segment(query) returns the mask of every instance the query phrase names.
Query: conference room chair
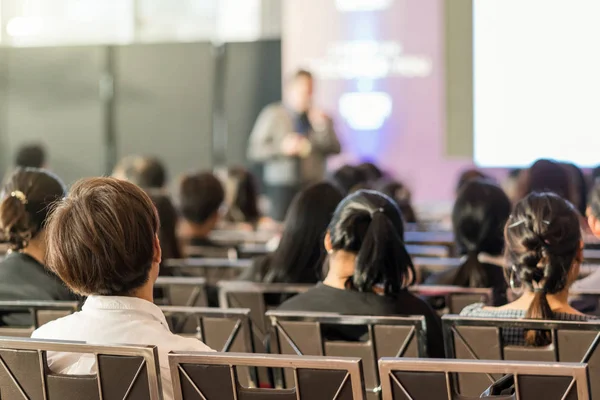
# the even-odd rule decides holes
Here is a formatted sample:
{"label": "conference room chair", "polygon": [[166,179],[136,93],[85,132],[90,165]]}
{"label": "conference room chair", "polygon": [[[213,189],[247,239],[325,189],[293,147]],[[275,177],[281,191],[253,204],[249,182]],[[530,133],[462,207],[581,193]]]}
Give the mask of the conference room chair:
{"label": "conference room chair", "polygon": [[467,306],[476,303],[493,304],[493,288],[467,288],[456,286],[415,285],[408,288],[412,293],[423,298],[442,298],[445,309],[439,311],[444,314],[450,313],[453,314],[458,314]]}
{"label": "conference room chair", "polygon": [[[460,400],[476,399],[491,385],[500,377],[510,374],[514,376],[515,394],[490,397],[499,400],[590,400],[588,375],[586,365],[581,363],[545,363],[533,362],[433,360],[384,358],[379,361],[379,369],[382,380],[383,400]],[[465,395],[455,377],[458,373],[470,377],[484,375],[488,380],[488,385],[476,395]]]}
{"label": "conference room chair", "polygon": [[[427,357],[426,340],[426,324],[424,316],[404,317],[349,316],[330,313],[270,311],[266,314],[271,322],[271,351],[283,354],[319,356],[347,356],[360,358],[363,362],[367,398],[374,399],[380,398],[380,384],[377,367],[377,360],[382,357]],[[294,381],[288,375],[286,382]],[[280,372],[275,376],[281,381]],[[360,341],[355,340],[360,336]]]}
{"label": "conference room chair", "polygon": [[[357,358],[348,358],[268,355],[262,354],[186,353],[169,353],[169,360],[173,384],[175,400],[342,400],[364,400],[364,392],[361,360]],[[273,389],[249,388],[240,383],[237,370],[241,367],[272,368],[276,369],[285,368],[290,370],[294,380],[289,388],[277,387]]]}
{"label": "conference room chair", "polygon": [[159,277],[154,286],[160,294],[162,298],[155,298],[155,303],[161,305],[192,307],[206,307],[208,303],[206,288],[206,279],[198,277]]}
{"label": "conference room chair", "polygon": [[[453,315],[447,315],[442,318],[446,354],[448,358],[475,360],[502,360],[548,362],[572,362],[588,364],[590,375],[595,377],[600,375],[600,351],[597,346],[600,341],[600,322],[583,322],[548,320],[501,319],[470,318]],[[534,330],[550,332],[551,344],[543,347],[521,346],[510,345],[504,342],[504,334],[511,335],[524,335],[525,330]],[[600,398],[600,380],[594,378],[591,382],[591,392],[594,398]],[[478,391],[482,383],[471,380]]]}
{"label": "conference room chair", "polygon": [[161,267],[167,269],[170,275],[176,276],[193,277],[203,277],[206,281],[206,285],[211,285],[215,286],[220,280],[231,280],[235,279],[246,269],[252,267],[252,260],[232,260],[225,258],[186,258],[184,259],[170,259],[166,260]]}
{"label": "conference room chair", "polygon": [[[191,307],[163,306],[161,308],[173,333],[186,337],[196,338],[204,343],[212,349],[220,352],[253,353],[252,332],[249,309],[226,309]],[[247,385],[257,386],[257,371],[253,369],[246,369],[240,372],[240,380]]]}
{"label": "conference room chair", "polygon": [[21,337],[30,337],[33,332],[39,327],[47,323],[71,314],[79,310],[80,303],[73,301],[0,301],[0,316],[3,322],[0,328],[0,336]]}
{"label": "conference room chair", "polygon": [[232,260],[238,260],[238,249],[234,246],[196,246],[186,245],[184,247],[184,251],[187,256],[193,258],[220,258]]}
{"label": "conference room chair", "polygon": [[233,230],[213,230],[209,236],[211,241],[224,245],[232,245],[236,246],[240,244],[265,244],[275,236],[276,236],[276,232],[266,231],[255,231]]}
{"label": "conference room chair", "polygon": [[[122,346],[90,345],[78,342],[46,341],[28,339],[0,338],[0,398],[9,400],[13,399],[46,400],[58,399],[63,400],[113,400],[117,399],[138,400],[162,400],[162,394],[157,350],[155,346]],[[96,360],[97,372],[92,375],[72,375],[56,374],[50,371],[46,361],[47,352],[59,352],[84,354]]]}

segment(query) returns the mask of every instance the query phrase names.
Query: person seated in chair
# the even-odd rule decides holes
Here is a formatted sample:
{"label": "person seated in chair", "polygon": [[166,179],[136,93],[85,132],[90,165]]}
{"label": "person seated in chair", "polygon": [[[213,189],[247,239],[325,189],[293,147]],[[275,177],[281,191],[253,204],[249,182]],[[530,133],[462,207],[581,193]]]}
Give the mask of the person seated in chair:
{"label": "person seated in chair", "polygon": [[[80,312],[51,322],[33,332],[32,338],[39,339],[77,341],[98,344],[114,344],[119,343],[149,345],[156,345],[158,349],[162,384],[166,400],[173,398],[168,356],[169,351],[211,351],[208,347],[197,339],[180,337],[171,333],[164,314],[153,302],[153,286],[158,277],[162,254],[158,237],[159,221],[157,212],[150,198],[137,186],[129,182],[111,178],[92,178],[79,181],[75,184],[66,198],[57,203],[47,225],[47,259],[49,268],[64,281],[73,292],[88,297]],[[95,355],[69,353],[48,353],[48,366],[54,373],[83,375],[96,373]]]}
{"label": "person seated in chair", "polygon": [[[311,290],[287,300],[278,309],[285,311],[300,311],[331,312],[349,315],[395,316],[424,315],[426,319],[428,350],[430,357],[444,357],[444,351],[440,319],[426,303],[409,292],[408,287],[415,281],[415,270],[411,259],[403,243],[404,229],[401,213],[396,204],[388,197],[376,191],[361,190],[345,198],[337,208],[330,223],[324,240],[325,248],[329,255],[329,269],[324,281]],[[334,336],[352,340],[360,340],[364,333],[353,328],[347,331],[330,333]]]}

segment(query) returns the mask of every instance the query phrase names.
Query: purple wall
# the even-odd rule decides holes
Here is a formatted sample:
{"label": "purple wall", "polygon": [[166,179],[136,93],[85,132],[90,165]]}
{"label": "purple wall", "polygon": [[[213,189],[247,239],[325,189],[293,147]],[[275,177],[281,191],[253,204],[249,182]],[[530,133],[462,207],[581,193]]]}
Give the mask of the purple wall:
{"label": "purple wall", "polygon": [[[284,2],[283,68],[286,75],[300,67],[309,67],[317,77],[316,104],[331,114],[335,119],[338,132],[343,143],[343,154],[331,160],[331,167],[368,158],[375,161],[389,172],[409,185],[417,202],[447,201],[452,199],[456,179],[462,169],[472,166],[472,160],[445,157],[445,103],[443,17],[443,2],[438,0],[291,0]],[[496,176],[502,176],[502,171],[489,171]],[[346,11],[358,7],[363,7],[360,11]],[[365,10],[364,7],[377,8],[380,10]]]}

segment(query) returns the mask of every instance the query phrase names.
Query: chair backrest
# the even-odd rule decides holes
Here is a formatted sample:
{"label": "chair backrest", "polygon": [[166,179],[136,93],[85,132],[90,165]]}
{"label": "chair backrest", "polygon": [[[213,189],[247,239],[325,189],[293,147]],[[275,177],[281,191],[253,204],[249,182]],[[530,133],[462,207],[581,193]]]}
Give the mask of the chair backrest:
{"label": "chair backrest", "polygon": [[513,373],[515,381],[515,395],[507,395],[492,397],[501,400],[577,400],[590,399],[586,364],[574,363],[547,364],[532,362],[476,361],[404,359],[383,358],[379,362],[379,368],[382,379],[383,400],[440,400],[473,399],[478,398],[485,388],[478,395],[466,397],[454,378],[457,373],[469,375],[484,374],[489,378],[487,388],[496,381],[495,377]]}
{"label": "chair backrest", "polygon": [[489,305],[493,304],[493,288],[465,288],[457,286],[442,286],[416,285],[409,288],[410,291],[416,295],[424,297],[443,297],[449,313],[454,314],[458,314],[467,306],[472,304],[481,302]]}
{"label": "chair backrest", "polygon": [[452,246],[452,248],[455,244],[455,241],[453,232],[447,231],[436,231],[438,232],[430,231],[425,232],[411,231],[405,232],[404,242],[411,244],[426,244]]}
{"label": "chair backrest", "polygon": [[[442,317],[446,354],[448,358],[483,360],[503,360],[549,362],[568,362],[587,363],[591,376],[598,376],[600,372],[600,353],[597,346],[600,341],[600,322],[585,322],[534,320],[469,318],[452,315]],[[513,343],[505,343],[505,337],[509,336],[522,338],[526,330],[549,331],[552,342],[550,345],[542,347],[520,346]],[[600,380],[592,380],[591,385],[591,392],[593,397],[600,396]],[[470,380],[474,387],[478,388],[478,383]]]}
{"label": "chair backrest", "polygon": [[[271,311],[266,314],[272,325],[272,350],[284,354],[319,356],[348,356],[361,358],[363,362],[366,391],[369,397],[377,398],[380,391],[380,385],[377,370],[377,360],[382,357],[427,357],[426,340],[426,325],[424,316],[400,317],[351,316],[328,313]],[[294,382],[287,375],[286,382]]]}
{"label": "chair backrest", "polygon": [[165,315],[173,333],[184,336],[197,338],[211,348],[221,352],[252,353],[253,349],[251,337],[250,309],[226,309],[191,307],[162,306],[161,309]]}
{"label": "chair backrest", "polygon": [[441,258],[448,257],[450,254],[449,250],[447,246],[434,245],[414,244],[410,244],[405,246],[408,252],[411,256],[434,257],[439,257]]}
{"label": "chair backrest", "polygon": [[161,305],[193,307],[206,307],[208,304],[206,288],[206,279],[195,277],[159,277],[154,285],[156,289],[161,289],[163,297],[160,302]]}
{"label": "chair backrest", "polygon": [[[360,359],[350,358],[283,356],[255,354],[181,353],[171,353],[169,357],[175,400],[308,400],[364,400],[364,388],[362,384],[362,367]],[[293,370],[295,384],[293,388],[259,389],[246,388],[238,381],[237,372],[238,367],[288,368]]]}
{"label": "chair backrest", "polygon": [[[79,302],[63,301],[0,301],[0,313],[5,321],[13,319],[18,320],[19,325],[6,325],[0,327],[0,336],[23,337],[30,337],[34,330],[47,323],[71,314],[79,310]],[[20,324],[21,321],[27,325]]]}
{"label": "chair backrest", "polygon": [[237,249],[233,246],[193,246],[189,245],[184,247],[185,254],[190,257],[197,258],[224,258],[232,260],[238,259],[238,254]]}
{"label": "chair backrest", "polygon": [[252,267],[252,260],[232,260],[225,258],[189,258],[185,259],[170,259],[165,261],[162,267],[166,268],[170,271],[171,275],[178,276],[186,276],[201,277],[205,278],[207,285],[216,285],[219,281],[235,279],[246,269]]}
{"label": "chair backrest", "polygon": [[[112,400],[116,399],[139,400],[159,400],[163,398],[162,393],[157,350],[155,346],[99,346],[79,343],[44,341],[25,339],[0,338],[0,399],[18,399],[41,400],[51,399],[72,400]],[[96,360],[97,373],[93,375],[68,375],[52,373],[47,365],[46,358],[48,352],[75,353],[88,355]]]}
{"label": "chair backrest", "polygon": [[210,233],[210,240],[219,243],[233,243],[237,244],[248,243],[265,243],[272,239],[277,234],[269,231],[255,231],[257,232],[238,230],[215,230]]}

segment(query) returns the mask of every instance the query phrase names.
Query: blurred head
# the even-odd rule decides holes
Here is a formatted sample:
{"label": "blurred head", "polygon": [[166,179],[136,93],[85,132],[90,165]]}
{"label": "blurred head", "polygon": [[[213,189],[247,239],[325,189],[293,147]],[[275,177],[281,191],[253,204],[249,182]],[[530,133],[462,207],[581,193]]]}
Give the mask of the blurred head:
{"label": "blurred head", "polygon": [[459,192],[465,184],[471,181],[476,180],[487,179],[487,176],[480,171],[476,169],[468,169],[462,172],[457,183],[456,191]]}
{"label": "blurred head", "polygon": [[537,161],[527,170],[522,173],[520,178],[518,194],[520,200],[530,193],[539,192],[549,192],[554,193],[567,200],[571,200],[573,191],[569,173],[562,165],[554,161],[542,159]]}
{"label": "blurred head", "polygon": [[[363,292],[372,292],[377,288],[387,295],[393,295],[415,282],[415,271],[412,261],[403,243],[404,230],[401,212],[390,198],[378,192],[363,190],[346,197],[337,208],[330,224],[325,242],[326,249],[331,252],[330,272],[341,278],[347,278],[347,289]],[[350,255],[356,257],[351,270],[345,270],[346,266],[335,262],[337,257]]]}
{"label": "blurred head", "polygon": [[590,193],[586,214],[588,220],[588,224],[593,233],[596,237],[600,238],[600,180],[597,180]]}
{"label": "blurred head", "polygon": [[494,282],[488,282],[488,278],[483,267],[477,258],[480,253],[486,253],[493,256],[498,256],[502,254],[504,247],[504,228],[511,211],[511,203],[502,189],[489,181],[481,180],[467,182],[459,192],[453,208],[452,216],[453,228],[457,246],[461,253],[468,255],[467,261],[459,268],[453,285],[467,287],[491,287]]}
{"label": "blurred head", "polygon": [[15,162],[16,167],[29,168],[44,168],[46,165],[46,157],[45,150],[43,146],[39,144],[31,144],[20,147],[16,153]]}
{"label": "blurred head", "polygon": [[[568,201],[553,193],[532,193],[517,204],[508,221],[505,231],[507,257],[513,268],[513,273],[525,288],[534,293],[534,297],[525,318],[552,319],[553,315],[546,296],[556,294],[568,289],[577,277],[582,259],[582,238],[578,212]],[[531,331],[526,334],[527,343],[533,345],[544,345],[549,343],[548,335],[543,332]]]}
{"label": "blurred head", "polygon": [[25,168],[16,170],[8,179],[2,188],[0,208],[0,234],[2,241],[8,243],[11,249],[16,251],[26,249],[32,240],[36,239],[43,232],[46,221],[48,217],[51,204],[65,196],[66,190],[64,185],[58,177],[48,171],[32,168]]}
{"label": "blurred head", "polygon": [[571,201],[578,211],[583,215],[585,215],[587,206],[588,186],[585,175],[579,167],[571,163],[562,163],[562,165],[567,171],[569,175],[571,183]]}
{"label": "blurred head", "polygon": [[286,216],[283,233],[278,247],[272,256],[270,269],[265,276],[265,282],[302,283],[315,283],[319,280],[321,267],[326,254],[323,245],[323,241],[327,227],[337,206],[343,197],[340,191],[331,184],[324,182],[309,187],[298,194],[292,202]]}
{"label": "blurred head", "polygon": [[304,70],[299,70],[291,77],[287,87],[287,101],[289,106],[298,113],[302,113],[306,112],[311,108],[313,99],[314,82],[312,74],[308,71]]}
{"label": "blurred head", "polygon": [[350,165],[345,165],[334,172],[331,177],[331,181],[341,190],[344,195],[346,195],[352,192],[354,188],[367,182],[367,178],[363,171],[359,170],[357,167]]}
{"label": "blurred head", "polygon": [[199,225],[216,225],[219,218],[219,210],[225,199],[225,193],[221,182],[211,173],[206,172],[184,176],[181,180],[179,191],[180,206],[182,217],[188,222]]}
{"label": "blurred head", "polygon": [[369,162],[365,162],[360,164],[356,167],[359,172],[364,176],[366,180],[370,182],[374,182],[382,179],[384,175],[382,171],[373,163]]}
{"label": "blurred head", "polygon": [[158,237],[159,219],[155,208],[151,200],[142,189],[132,183],[112,178],[91,178],[77,181],[66,198],[57,203],[47,225],[47,265],[73,292],[83,295],[131,296],[139,289],[148,284],[152,285],[158,276],[161,253]]}
{"label": "blurred head", "polygon": [[159,159],[151,157],[133,156],[129,156],[122,159],[113,171],[113,177],[129,181],[144,189],[159,189],[165,187],[167,179],[165,167]]}
{"label": "blurred head", "polygon": [[178,259],[182,258],[182,251],[177,236],[177,228],[179,217],[178,213],[169,196],[159,192],[151,191],[148,194],[154,205],[158,213],[160,224],[158,235],[162,252],[162,260],[173,259]]}
{"label": "blurred head", "polygon": [[416,223],[417,219],[416,214],[412,206],[411,199],[411,193],[409,189],[400,182],[394,181],[384,181],[379,183],[378,188],[377,186],[378,191],[386,195],[396,202],[396,204],[400,210],[406,223]]}
{"label": "blurred head", "polygon": [[226,201],[228,210],[226,217],[230,222],[237,222],[254,223],[258,221],[261,216],[258,207],[258,198],[259,194],[256,181],[253,175],[247,169],[240,167],[229,168],[225,185]]}

